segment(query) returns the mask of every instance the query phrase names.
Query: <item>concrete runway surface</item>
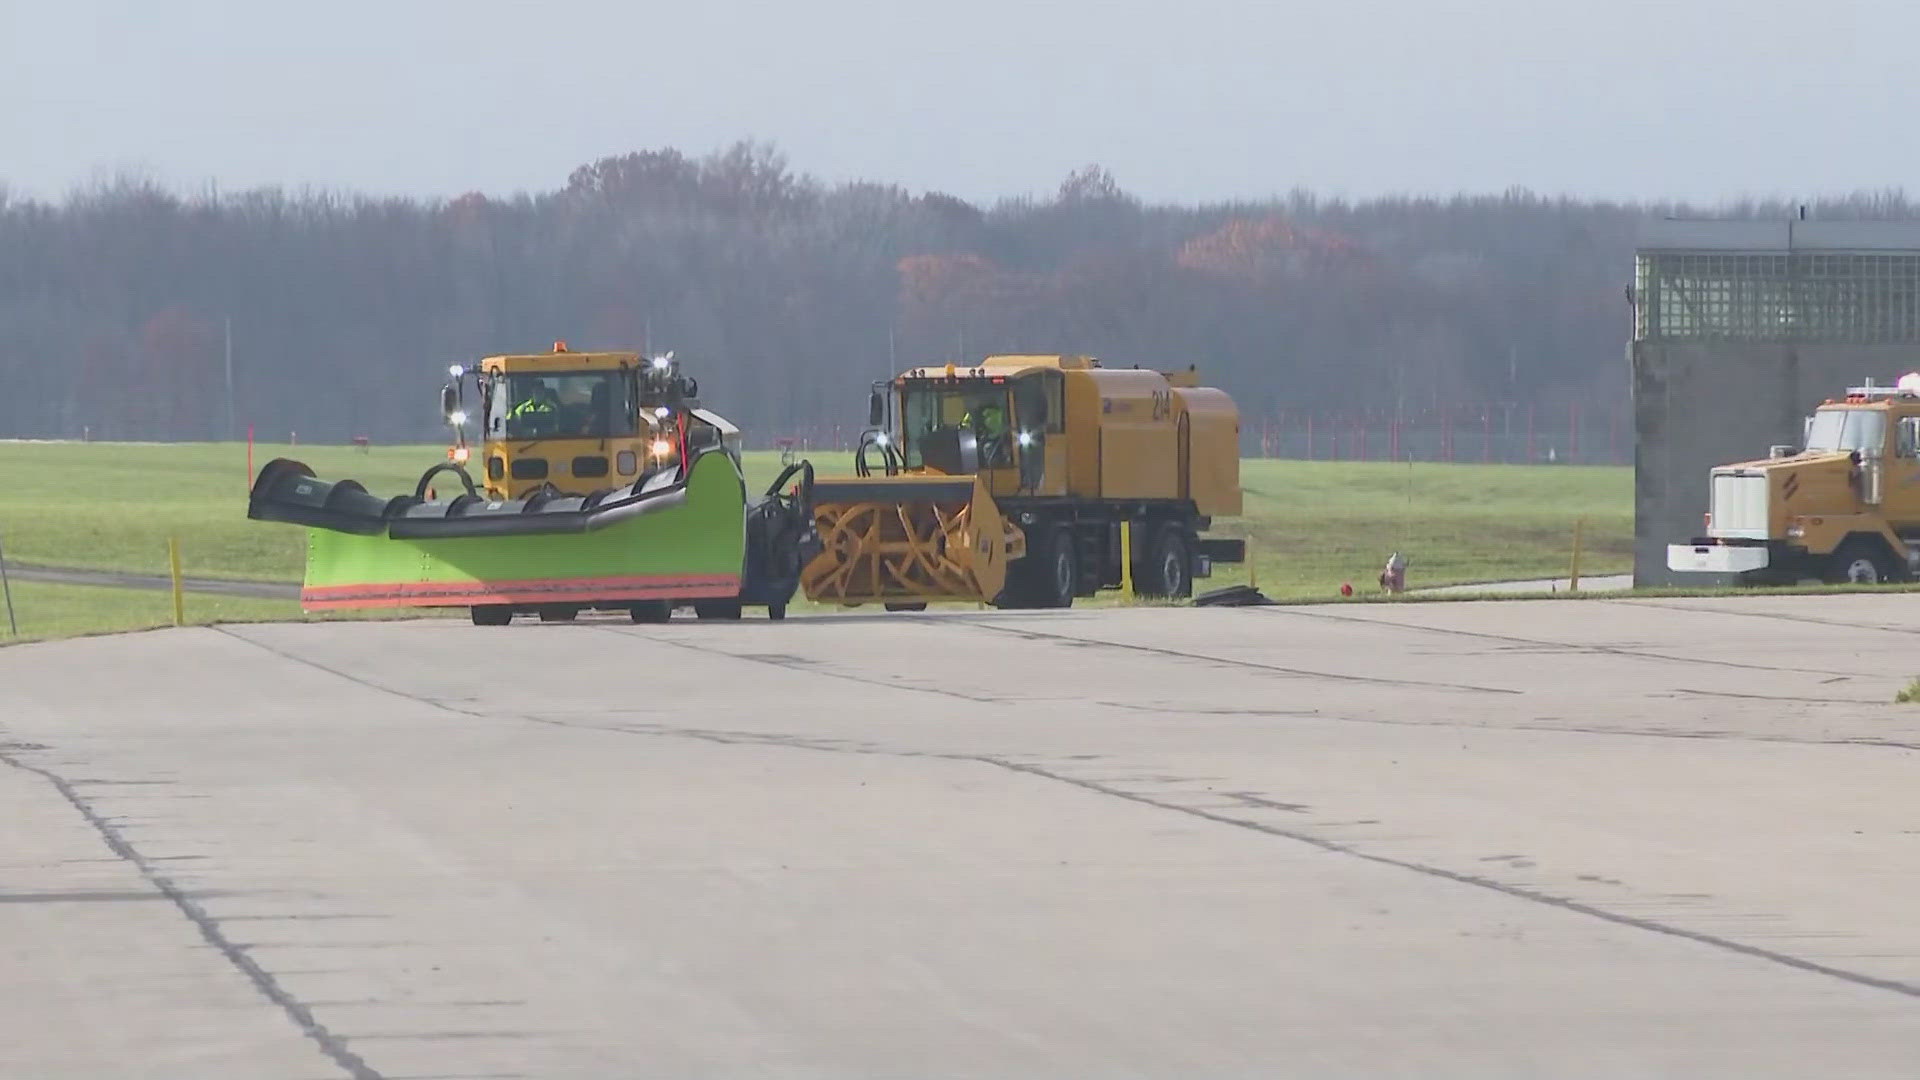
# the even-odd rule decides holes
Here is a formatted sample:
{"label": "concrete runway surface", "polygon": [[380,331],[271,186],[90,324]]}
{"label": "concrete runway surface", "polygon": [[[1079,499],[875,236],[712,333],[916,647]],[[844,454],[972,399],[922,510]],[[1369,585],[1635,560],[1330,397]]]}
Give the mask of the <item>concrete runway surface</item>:
{"label": "concrete runway surface", "polygon": [[610,622],[481,629],[446,621],[197,628],[0,649],[0,958],[0,1077],[212,1078],[1913,1076],[1920,1041],[1920,709],[1889,702],[1919,667],[1920,597],[1867,595],[864,616],[640,627]]}

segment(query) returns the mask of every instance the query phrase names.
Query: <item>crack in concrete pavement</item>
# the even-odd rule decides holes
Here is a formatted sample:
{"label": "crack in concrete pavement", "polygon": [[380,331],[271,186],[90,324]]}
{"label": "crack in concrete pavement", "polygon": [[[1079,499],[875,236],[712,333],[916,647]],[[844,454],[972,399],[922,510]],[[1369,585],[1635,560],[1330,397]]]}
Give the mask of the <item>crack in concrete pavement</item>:
{"label": "crack in concrete pavement", "polygon": [[310,1040],[353,1080],[384,1080],[382,1075],[351,1049],[268,971],[248,955],[246,948],[228,938],[217,921],[185,890],[179,887],[122,835],[121,827],[109,822],[73,784],[51,769],[23,761],[15,751],[0,750],[0,764],[37,776],[51,785],[82,817],[117,858],[133,867],[162,897],[171,902],[228,964],[241,973],[261,996],[274,1005]]}
{"label": "crack in concrete pavement", "polygon": [[[1840,967],[1710,933],[1611,910],[1574,898],[1439,866],[1362,850],[1351,844],[1116,787],[1110,783],[1076,777],[1037,764],[988,754],[912,750],[778,733],[741,732],[656,724],[634,725],[588,724],[524,714],[481,713],[452,708],[431,698],[349,676],[312,661],[261,645],[269,652],[387,694],[460,715],[489,720],[517,720],[580,730],[697,740],[723,745],[758,745],[816,752],[974,763],[1051,782],[1069,785],[1092,793],[1306,845],[1327,852],[1603,921],[1614,925],[1685,941],[1798,971],[1911,998],[1920,998],[1920,985]],[[901,691],[932,692],[916,687],[891,686]],[[230,634],[246,642],[244,635]]]}
{"label": "crack in concrete pavement", "polygon": [[[1674,938],[1865,987],[1920,999],[1920,985],[1847,969],[1701,931],[1615,911],[1569,897],[1438,866],[1361,850],[1349,844],[1123,789],[1108,783],[1071,776],[1036,764],[991,755],[848,746],[814,742],[804,737],[672,727],[664,725],[616,726],[571,723],[524,716],[520,718],[556,726],[615,733],[692,739],[723,745],[757,745],[820,752],[975,763],[1075,787],[1101,795],[1299,843],[1332,853],[1402,870],[1605,921],[1612,924]],[[1261,802],[1264,806],[1291,809],[1293,804]],[[1237,799],[1245,793],[1221,793]]]}
{"label": "crack in concrete pavement", "polygon": [[1892,633],[1907,635],[1920,634],[1920,628],[1895,626],[1877,623],[1866,623],[1792,615],[1777,612],[1745,611],[1729,608],[1706,608],[1683,604],[1654,602],[1649,600],[1634,600],[1632,606],[1645,607],[1698,614],[1765,619],[1810,625],[1828,626],[1845,629]]}
{"label": "crack in concrete pavement", "polygon": [[1294,677],[1387,686],[1510,695],[1518,695],[1524,691],[1507,688],[1372,676],[1302,669],[1155,646],[994,625],[986,623],[971,623],[968,628],[1015,636],[1028,640],[1059,641],[1092,647],[1138,652],[1269,672]]}
{"label": "crack in concrete pavement", "polygon": [[[1231,609],[1261,617],[1290,616],[1414,632],[1436,634],[1550,648],[1566,652],[1616,656],[1665,662],[1758,671],[1853,677],[1860,677],[1869,673],[1744,663],[1736,661],[1670,655],[1620,646],[1582,644],[1520,637],[1445,627],[1424,626],[1385,619],[1371,619],[1272,606]],[[1608,601],[1582,601],[1588,603],[1623,603]]]}
{"label": "crack in concrete pavement", "polygon": [[837,679],[886,689],[933,694],[977,704],[1006,704],[1021,700],[972,694],[940,687],[930,687],[870,678],[830,669],[801,658],[781,654],[737,653],[722,649],[706,648],[684,641],[632,629],[595,625],[591,629],[630,638],[634,637],[698,653],[746,662],[764,664],[802,673]]}

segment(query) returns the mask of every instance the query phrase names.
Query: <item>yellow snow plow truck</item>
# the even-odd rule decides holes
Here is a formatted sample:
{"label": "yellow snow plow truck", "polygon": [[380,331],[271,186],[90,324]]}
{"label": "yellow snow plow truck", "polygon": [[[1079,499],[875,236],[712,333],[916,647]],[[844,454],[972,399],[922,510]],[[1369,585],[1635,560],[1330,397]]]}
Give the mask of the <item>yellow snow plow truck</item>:
{"label": "yellow snow plow truck", "polygon": [[1849,390],[1843,399],[1824,401],[1807,420],[1801,447],[1773,446],[1769,458],[1713,468],[1706,535],[1668,547],[1668,567],[1675,572],[1728,575],[1737,583],[1750,585],[1791,584],[1810,578],[1835,583],[1877,583],[1909,579],[1920,567],[1920,373],[1914,373],[1890,387],[1867,384]]}
{"label": "yellow snow plow truck", "polygon": [[[810,550],[809,463],[796,462],[781,473],[762,499],[746,495],[738,429],[698,400],[698,384],[668,355],[649,358],[630,352],[573,352],[557,341],[552,353],[491,356],[474,365],[452,365],[440,404],[456,435],[445,460],[425,469],[411,494],[378,497],[354,480],[321,480],[302,462],[276,458],[260,470],[249,499],[249,518],[308,527],[308,556],[302,602],[309,610],[466,606],[475,625],[506,626],[516,614],[536,614],[543,621],[570,621],[584,610],[627,611],[635,622],[662,622],[687,605],[702,619],[739,619],[744,605],[766,606],[770,618],[783,618]],[[471,448],[463,435],[469,420],[478,420],[482,440]],[[470,418],[465,395],[471,385],[478,404]]]}
{"label": "yellow snow plow truck", "polygon": [[1140,594],[1183,598],[1214,563],[1244,561],[1244,540],[1199,538],[1216,517],[1241,513],[1238,412],[1227,393],[1199,385],[1196,373],[1104,368],[1085,356],[1008,355],[990,357],[978,365],[915,368],[874,386],[852,478],[818,478],[812,489],[813,518],[821,546],[801,570],[801,587],[810,600],[851,606],[876,601],[890,610],[919,610],[931,601],[966,601],[1008,607],[1061,607],[1122,582],[1123,555]]}

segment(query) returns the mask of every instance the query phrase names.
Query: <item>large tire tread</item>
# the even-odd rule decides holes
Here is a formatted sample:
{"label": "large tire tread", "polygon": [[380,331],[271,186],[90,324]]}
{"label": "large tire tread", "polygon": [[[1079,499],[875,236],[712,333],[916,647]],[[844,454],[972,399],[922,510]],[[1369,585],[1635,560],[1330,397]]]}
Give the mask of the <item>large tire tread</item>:
{"label": "large tire tread", "polygon": [[694,603],[696,618],[703,620],[721,620],[725,621],[738,620],[742,617],[742,604],[737,600],[701,600]]}
{"label": "large tire tread", "polygon": [[[1896,561],[1884,542],[1875,537],[1855,536],[1843,542],[1829,559],[1824,579],[1831,584],[1881,584],[1904,580],[1907,576],[1905,568]],[[1864,576],[1870,566],[1870,576]]]}
{"label": "large tire tread", "polygon": [[1161,598],[1182,599],[1189,597],[1192,591],[1192,557],[1193,545],[1184,527],[1179,524],[1168,524],[1156,532],[1150,551],[1150,565],[1154,596]]}
{"label": "large tire tread", "polygon": [[637,624],[652,624],[669,622],[672,612],[672,606],[666,601],[653,600],[649,601],[638,601],[629,608],[630,620]]}
{"label": "large tire tread", "polygon": [[470,608],[470,615],[473,626],[507,626],[511,621],[513,610],[509,605],[478,605]]}
{"label": "large tire tread", "polygon": [[1057,582],[1059,552],[1064,545],[1076,586],[1079,567],[1071,527],[1063,524],[1056,525],[1036,524],[1027,529],[1027,553],[1008,567],[1005,586],[995,605],[1003,609],[1039,609],[1069,607],[1076,589],[1068,588],[1063,596]]}

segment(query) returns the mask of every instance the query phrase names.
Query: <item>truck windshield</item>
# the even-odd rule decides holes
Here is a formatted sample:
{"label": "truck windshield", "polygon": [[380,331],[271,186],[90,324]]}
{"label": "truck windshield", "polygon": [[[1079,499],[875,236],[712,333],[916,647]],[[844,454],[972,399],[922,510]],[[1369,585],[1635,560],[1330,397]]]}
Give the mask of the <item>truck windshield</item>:
{"label": "truck windshield", "polygon": [[494,382],[489,397],[487,438],[515,440],[535,440],[545,438],[603,438],[633,430],[632,406],[619,374],[611,371],[528,374],[511,374]]}
{"label": "truck windshield", "polygon": [[908,387],[902,394],[902,450],[907,468],[923,466],[921,444],[934,432],[963,429],[973,432],[979,449],[980,465],[988,467],[1012,465],[1012,442],[1008,392],[1005,385],[973,385]]}
{"label": "truck windshield", "polygon": [[1885,430],[1885,413],[1875,409],[1822,409],[1809,418],[1806,427],[1805,449],[1809,451],[1859,451],[1865,454],[1879,453],[1884,446]]}

